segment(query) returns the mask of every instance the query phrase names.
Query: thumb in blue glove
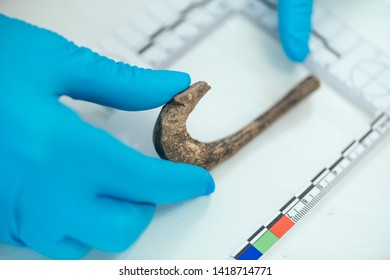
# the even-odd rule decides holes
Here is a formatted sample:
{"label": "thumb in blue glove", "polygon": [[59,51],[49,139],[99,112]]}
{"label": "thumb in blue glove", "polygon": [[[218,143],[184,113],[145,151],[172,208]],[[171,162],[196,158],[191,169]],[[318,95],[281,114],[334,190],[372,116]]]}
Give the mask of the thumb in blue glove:
{"label": "thumb in blue glove", "polygon": [[93,248],[109,252],[119,252],[129,247],[142,232],[151,220],[157,204],[172,203],[211,193],[214,189],[213,179],[207,171],[199,167],[165,161],[145,156],[119,142],[107,133],[84,122],[71,110],[60,104],[59,97],[63,95],[125,110],[141,110],[157,107],[167,102],[173,96],[190,85],[189,75],[178,72],[145,70],[112,61],[85,48],[80,48],[56,34],[15,19],[0,15],[0,129],[0,242],[29,247],[50,258],[67,259],[80,258]]}
{"label": "thumb in blue glove", "polygon": [[279,26],[279,30],[281,42],[285,52],[292,61],[299,62],[303,62],[309,53],[309,40],[311,32],[311,18],[313,7],[313,0],[278,0]]}

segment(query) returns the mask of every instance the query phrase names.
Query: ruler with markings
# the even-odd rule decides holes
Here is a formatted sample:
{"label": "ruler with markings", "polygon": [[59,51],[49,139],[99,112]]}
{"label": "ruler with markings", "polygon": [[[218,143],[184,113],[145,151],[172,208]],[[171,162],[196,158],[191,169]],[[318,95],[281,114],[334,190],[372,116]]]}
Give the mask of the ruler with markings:
{"label": "ruler with markings", "polygon": [[[379,143],[387,136],[390,129],[390,116],[383,112],[390,107],[390,58],[374,46],[367,42],[340,20],[321,7],[315,6],[313,18],[313,31],[310,43],[311,53],[305,64],[309,69],[367,112],[376,118],[368,130],[349,145],[341,152],[341,156],[311,180],[309,186],[283,206],[270,221],[262,226],[231,256],[235,259],[258,259],[266,252],[318,203]],[[122,26],[111,36],[102,41],[101,48],[102,52],[110,56],[141,66],[162,69],[168,66],[196,44],[201,39],[236,12],[249,18],[273,37],[278,38],[277,0],[178,0],[152,1],[147,11],[131,22]]]}

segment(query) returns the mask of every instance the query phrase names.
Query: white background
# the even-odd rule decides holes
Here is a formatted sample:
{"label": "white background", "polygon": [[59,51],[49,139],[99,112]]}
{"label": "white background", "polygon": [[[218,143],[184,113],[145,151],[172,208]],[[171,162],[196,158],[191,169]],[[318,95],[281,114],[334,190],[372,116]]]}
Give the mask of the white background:
{"label": "white background", "polygon": [[[371,120],[369,116],[324,83],[321,89],[254,141],[235,157],[212,171],[217,187],[215,194],[179,204],[161,206],[149,228],[128,251],[115,255],[94,251],[85,258],[89,259],[226,259],[247,238],[293,196],[306,187],[310,179],[337,157],[341,150],[364,131]],[[202,80],[209,82],[213,89],[189,119],[189,128],[194,137],[203,140],[212,140],[234,131],[264,110],[290,88],[309,73],[303,65],[295,65],[286,59],[278,44],[245,19],[237,16],[227,21],[192,50],[176,61],[171,68],[189,72],[193,81]],[[388,217],[389,185],[390,140],[387,140],[376,150],[318,206],[266,254],[265,259],[390,259],[390,222]],[[79,44],[95,49],[103,39],[129,20],[141,13],[148,1],[103,0],[95,1],[5,0],[0,3],[0,12],[13,16],[56,31]],[[390,1],[371,0],[317,1],[340,17],[369,41],[386,52],[390,53]],[[149,155],[156,156],[151,141],[151,133],[158,110],[140,113],[117,112],[108,120],[102,120],[82,111],[83,106],[77,106],[78,110],[89,121],[111,132],[123,141]],[[0,258],[7,259],[44,258],[29,250],[0,245]]]}

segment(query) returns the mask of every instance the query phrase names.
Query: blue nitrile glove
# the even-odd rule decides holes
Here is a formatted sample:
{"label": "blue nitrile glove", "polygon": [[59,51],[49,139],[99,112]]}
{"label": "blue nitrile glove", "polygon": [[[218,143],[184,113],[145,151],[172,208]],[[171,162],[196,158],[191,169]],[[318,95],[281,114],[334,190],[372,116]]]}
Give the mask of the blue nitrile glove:
{"label": "blue nitrile glove", "polygon": [[303,62],[309,53],[309,41],[311,30],[311,18],[313,7],[313,0],[278,0],[279,24],[279,31],[282,45],[288,57],[295,62]]}
{"label": "blue nitrile glove", "polygon": [[55,33],[0,15],[0,242],[29,247],[38,252],[51,258],[68,259],[80,258],[93,248],[109,252],[118,252],[127,248],[141,233],[151,220],[157,204],[173,203],[213,192],[215,183],[209,173],[201,168],[147,157],[119,142],[107,133],[84,122],[72,111],[59,102],[59,97],[63,95],[125,110],[141,110],[157,107],[167,102],[173,96],[189,86],[191,80],[187,74],[176,72],[144,70],[121,63],[116,63],[85,48],[80,48]]}

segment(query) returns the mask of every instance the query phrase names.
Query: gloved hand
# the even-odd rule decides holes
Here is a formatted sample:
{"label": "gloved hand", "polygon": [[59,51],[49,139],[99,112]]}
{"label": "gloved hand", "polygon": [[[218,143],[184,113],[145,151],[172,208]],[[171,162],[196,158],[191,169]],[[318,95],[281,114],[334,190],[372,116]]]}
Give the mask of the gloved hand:
{"label": "gloved hand", "polygon": [[309,41],[311,30],[311,18],[313,7],[313,0],[278,0],[279,26],[279,32],[282,45],[288,57],[295,62],[303,62],[309,53]]}
{"label": "gloved hand", "polygon": [[68,259],[80,258],[93,248],[109,252],[119,252],[130,246],[150,222],[157,204],[177,202],[197,196],[210,194],[214,189],[214,182],[208,172],[199,167],[175,163],[145,156],[119,142],[107,133],[84,122],[72,111],[59,102],[59,97],[63,95],[125,110],[142,110],[157,107],[167,102],[171,97],[189,86],[191,80],[187,74],[176,72],[144,70],[121,63],[116,63],[85,48],[80,48],[55,33],[0,15],[0,221],[0,242],[29,247],[38,252],[51,258]]}

